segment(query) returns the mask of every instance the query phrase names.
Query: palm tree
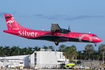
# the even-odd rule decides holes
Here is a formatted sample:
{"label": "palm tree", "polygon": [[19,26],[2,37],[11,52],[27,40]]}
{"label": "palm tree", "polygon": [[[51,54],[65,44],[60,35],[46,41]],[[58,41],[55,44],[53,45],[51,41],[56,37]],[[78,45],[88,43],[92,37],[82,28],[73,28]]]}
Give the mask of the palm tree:
{"label": "palm tree", "polygon": [[99,53],[100,52],[104,52],[105,50],[105,44],[101,44],[98,48]]}
{"label": "palm tree", "polygon": [[29,53],[27,54],[32,54],[33,52],[32,47],[30,47],[28,46],[27,52]]}
{"label": "palm tree", "polygon": [[52,50],[53,51],[54,51],[54,47],[52,46],[47,47]]}
{"label": "palm tree", "polygon": [[105,44],[101,44],[98,48],[98,51],[103,53],[102,57],[103,55],[103,64],[104,62],[104,56],[105,48]]}
{"label": "palm tree", "polygon": [[75,45],[73,45],[71,46],[72,50],[72,61],[75,57],[76,59],[78,55],[77,53],[77,50]]}
{"label": "palm tree", "polygon": [[3,46],[0,46],[0,56],[3,56]]}
{"label": "palm tree", "polygon": [[80,55],[80,59],[82,59],[83,55],[81,53]]}
{"label": "palm tree", "polygon": [[40,47],[37,46],[33,48],[35,52],[36,51],[40,51]]}
{"label": "palm tree", "polygon": [[82,58],[86,60],[88,57],[85,53],[84,55],[83,53]]}
{"label": "palm tree", "polygon": [[87,53],[89,54],[89,58],[90,60],[90,55],[94,52],[94,48],[92,44],[87,44],[85,47],[86,54]]}
{"label": "palm tree", "polygon": [[66,45],[60,45],[59,47],[59,51],[63,52],[62,51],[64,50],[65,46]]}
{"label": "palm tree", "polygon": [[81,51],[79,51],[77,52],[78,56],[78,59],[80,59],[80,55],[82,54]]}
{"label": "palm tree", "polygon": [[94,59],[96,56],[97,55],[92,55],[93,61]]}
{"label": "palm tree", "polygon": [[24,52],[24,55],[27,55],[27,48],[25,46],[23,49],[22,47],[22,52]]}
{"label": "palm tree", "polygon": [[11,50],[10,55],[12,56],[20,54],[19,53],[19,46],[14,46],[10,48],[12,49]]}
{"label": "palm tree", "polygon": [[3,51],[6,56],[10,56],[10,47],[9,46],[5,46],[3,49],[5,50]]}
{"label": "palm tree", "polygon": [[69,52],[70,47],[66,46],[64,50],[64,51],[63,55],[66,56],[64,57],[68,59],[69,58],[70,50]]}
{"label": "palm tree", "polygon": [[73,44],[71,47],[67,46],[65,47],[63,55],[67,58],[70,60],[68,61],[75,59],[73,58],[77,56],[76,48]]}
{"label": "palm tree", "polygon": [[44,45],[42,48],[46,50],[44,51],[47,51],[48,47]]}
{"label": "palm tree", "polygon": [[93,61],[95,59],[97,59],[97,55],[101,55],[99,54],[98,53],[95,49],[93,53],[92,52],[92,57]]}
{"label": "palm tree", "polygon": [[96,57],[98,61],[100,59],[100,55],[97,54]]}

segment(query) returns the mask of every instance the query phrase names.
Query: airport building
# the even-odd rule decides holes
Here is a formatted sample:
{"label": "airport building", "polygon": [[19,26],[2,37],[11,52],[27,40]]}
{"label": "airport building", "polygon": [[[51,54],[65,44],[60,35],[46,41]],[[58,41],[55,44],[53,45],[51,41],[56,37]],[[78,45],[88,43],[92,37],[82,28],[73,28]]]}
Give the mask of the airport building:
{"label": "airport building", "polygon": [[0,57],[0,66],[16,67],[20,66],[25,67],[31,67],[32,68],[36,66],[39,68],[52,68],[59,67],[59,64],[64,63],[68,63],[69,60],[65,58],[65,55],[64,57],[62,52],[48,50],[46,51],[43,49],[40,50],[42,51],[33,51],[35,52],[30,55],[26,55],[14,56],[10,56]]}
{"label": "airport building", "polygon": [[16,67],[20,66],[25,67],[29,67],[29,61],[28,63],[29,59],[29,55],[21,55],[19,56],[10,56],[0,57],[0,66],[5,67]]}

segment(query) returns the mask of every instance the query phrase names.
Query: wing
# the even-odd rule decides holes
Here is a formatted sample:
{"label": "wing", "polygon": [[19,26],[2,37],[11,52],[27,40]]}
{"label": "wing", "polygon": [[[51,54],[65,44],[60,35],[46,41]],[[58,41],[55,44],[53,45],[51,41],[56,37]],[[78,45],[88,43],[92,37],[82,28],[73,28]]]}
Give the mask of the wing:
{"label": "wing", "polygon": [[61,29],[57,23],[52,23],[51,27],[51,31],[54,32],[60,31]]}

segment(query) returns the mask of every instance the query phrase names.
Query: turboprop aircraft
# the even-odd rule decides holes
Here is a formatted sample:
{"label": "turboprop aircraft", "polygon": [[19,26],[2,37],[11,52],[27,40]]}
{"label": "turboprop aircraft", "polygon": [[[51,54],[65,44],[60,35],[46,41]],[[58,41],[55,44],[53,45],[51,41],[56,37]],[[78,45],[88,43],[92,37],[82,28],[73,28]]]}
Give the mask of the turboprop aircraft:
{"label": "turboprop aircraft", "polygon": [[4,32],[15,35],[30,39],[40,40],[44,40],[51,41],[55,43],[55,45],[58,45],[60,41],[61,42],[65,42],[69,41],[70,42],[84,42],[91,43],[95,43],[95,45],[96,47],[96,43],[97,43],[102,41],[103,40],[96,35],[97,34],[89,33],[83,33],[75,32],[71,32],[70,27],[68,29],[64,29],[60,28],[58,24],[56,23],[52,23],[51,27],[51,31],[39,30],[35,30],[27,28],[26,28],[22,26],[17,22],[15,21],[14,17],[10,14],[4,14],[7,25],[8,30],[4,30]]}

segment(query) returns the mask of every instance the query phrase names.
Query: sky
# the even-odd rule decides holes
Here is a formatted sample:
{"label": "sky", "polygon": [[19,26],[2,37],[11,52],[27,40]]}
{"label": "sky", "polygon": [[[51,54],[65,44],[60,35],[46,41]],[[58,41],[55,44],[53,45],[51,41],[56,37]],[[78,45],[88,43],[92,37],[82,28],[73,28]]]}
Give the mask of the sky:
{"label": "sky", "polygon": [[59,45],[57,46],[53,43],[55,42],[51,42],[43,40],[32,40],[24,38],[9,34],[3,32],[3,30],[7,30],[6,22],[4,16],[5,12],[6,13],[12,14],[17,22],[21,25],[25,27],[37,30],[42,30],[42,29],[50,31],[51,27],[51,23],[58,23],[61,28],[68,29],[69,24],[70,25],[71,31],[74,32],[81,32],[88,33],[90,32],[95,34],[103,40],[102,42],[98,43],[96,47],[95,47],[94,43],[93,45],[95,50],[98,50],[99,45],[101,44],[105,44],[105,0],[69,0],[4,0],[0,1],[0,25],[1,23],[0,30],[0,37],[1,43],[0,41],[0,46],[10,46],[10,47],[14,46],[18,46],[22,48],[30,46],[30,47],[34,47],[37,46],[42,48],[44,46],[42,45],[49,46],[54,46],[55,49],[58,49],[59,46],[63,44],[67,46],[70,46],[75,45],[78,51],[79,50],[84,50],[85,46],[90,43],[67,42],[59,43]]}

